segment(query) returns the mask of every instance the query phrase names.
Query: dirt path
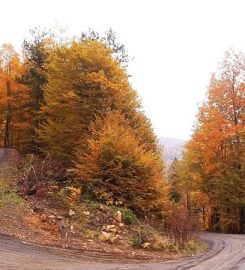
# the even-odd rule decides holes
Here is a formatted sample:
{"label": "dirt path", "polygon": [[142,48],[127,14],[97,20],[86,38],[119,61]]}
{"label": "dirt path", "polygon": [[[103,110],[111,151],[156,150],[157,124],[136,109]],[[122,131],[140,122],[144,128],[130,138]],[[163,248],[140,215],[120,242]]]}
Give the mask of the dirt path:
{"label": "dirt path", "polygon": [[100,254],[92,253],[92,254],[69,250],[24,244],[7,236],[0,235],[0,270],[68,270],[90,270],[94,269],[103,270],[141,270],[145,269],[154,270],[178,270],[183,269],[204,270],[229,270],[227,269],[240,270],[245,269],[245,235],[234,235],[212,234],[202,234],[201,237],[212,245],[212,249],[208,252],[200,256],[196,256],[189,259],[174,261],[168,261],[160,263],[125,262],[119,262],[114,258],[107,258]]}

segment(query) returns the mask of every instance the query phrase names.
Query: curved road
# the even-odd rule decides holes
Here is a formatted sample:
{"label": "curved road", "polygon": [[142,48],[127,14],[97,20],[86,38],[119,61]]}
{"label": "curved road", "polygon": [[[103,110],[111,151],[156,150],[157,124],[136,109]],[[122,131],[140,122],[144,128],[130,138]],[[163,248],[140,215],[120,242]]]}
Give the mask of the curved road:
{"label": "curved road", "polygon": [[3,270],[73,270],[131,270],[141,270],[145,269],[154,270],[178,270],[183,269],[204,270],[224,270],[228,269],[237,270],[245,270],[245,235],[231,235],[204,233],[200,237],[204,240],[209,242],[212,247],[211,250],[199,256],[195,256],[189,259],[183,259],[176,261],[168,261],[160,263],[124,262],[119,262],[112,258],[100,257],[100,255],[96,256],[96,259],[89,256],[89,253],[84,253],[76,251],[57,248],[46,247],[24,244],[7,236],[0,235],[0,269]]}

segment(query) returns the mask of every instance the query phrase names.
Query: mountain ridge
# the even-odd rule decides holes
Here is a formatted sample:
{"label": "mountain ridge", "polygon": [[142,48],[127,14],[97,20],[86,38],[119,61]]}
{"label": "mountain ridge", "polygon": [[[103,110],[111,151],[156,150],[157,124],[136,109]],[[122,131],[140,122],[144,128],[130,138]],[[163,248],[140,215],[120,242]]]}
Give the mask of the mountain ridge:
{"label": "mountain ridge", "polygon": [[182,152],[184,148],[186,141],[182,139],[173,138],[169,137],[162,137],[160,138],[159,139],[159,143],[162,147],[163,145],[163,153],[165,161],[167,166],[170,166],[172,162],[175,158],[180,160]]}

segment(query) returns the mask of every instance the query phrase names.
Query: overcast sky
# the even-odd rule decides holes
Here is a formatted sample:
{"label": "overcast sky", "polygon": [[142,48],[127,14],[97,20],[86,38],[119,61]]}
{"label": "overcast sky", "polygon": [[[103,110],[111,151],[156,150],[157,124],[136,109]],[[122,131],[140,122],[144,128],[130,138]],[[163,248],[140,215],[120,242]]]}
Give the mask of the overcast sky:
{"label": "overcast sky", "polygon": [[17,49],[21,47],[23,39],[29,35],[29,29],[38,26],[54,27],[57,22],[68,30],[69,35],[76,35],[90,28],[103,32],[110,27],[117,32],[118,39],[127,47],[130,57],[134,58],[129,67],[129,71],[132,76],[131,82],[141,98],[146,114],[151,120],[155,131],[158,136],[173,137],[177,138],[188,139],[190,135],[199,103],[204,100],[205,94],[211,73],[217,69],[217,64],[222,58],[225,50],[232,46],[235,50],[245,51],[245,0],[231,0],[144,0],[44,0],[40,1],[26,0],[10,0],[1,2],[0,29],[0,43],[12,43]]}

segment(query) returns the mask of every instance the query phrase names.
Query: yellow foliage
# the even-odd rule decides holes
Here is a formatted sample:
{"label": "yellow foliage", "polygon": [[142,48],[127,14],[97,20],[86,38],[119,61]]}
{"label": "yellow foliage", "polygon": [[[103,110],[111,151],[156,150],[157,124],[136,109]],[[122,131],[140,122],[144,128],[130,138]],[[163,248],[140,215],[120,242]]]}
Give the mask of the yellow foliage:
{"label": "yellow foliage", "polygon": [[128,126],[127,122],[119,112],[109,112],[105,119],[97,119],[92,126],[92,136],[87,142],[87,151],[85,152],[79,146],[76,152],[76,156],[77,160],[75,164],[77,172],[87,187],[90,187],[92,193],[99,199],[110,204],[127,206],[139,213],[146,213],[149,211],[155,211],[159,212],[163,210],[164,203],[166,202],[167,184],[164,177],[163,164],[160,152],[148,151],[139,142],[133,129]]}

